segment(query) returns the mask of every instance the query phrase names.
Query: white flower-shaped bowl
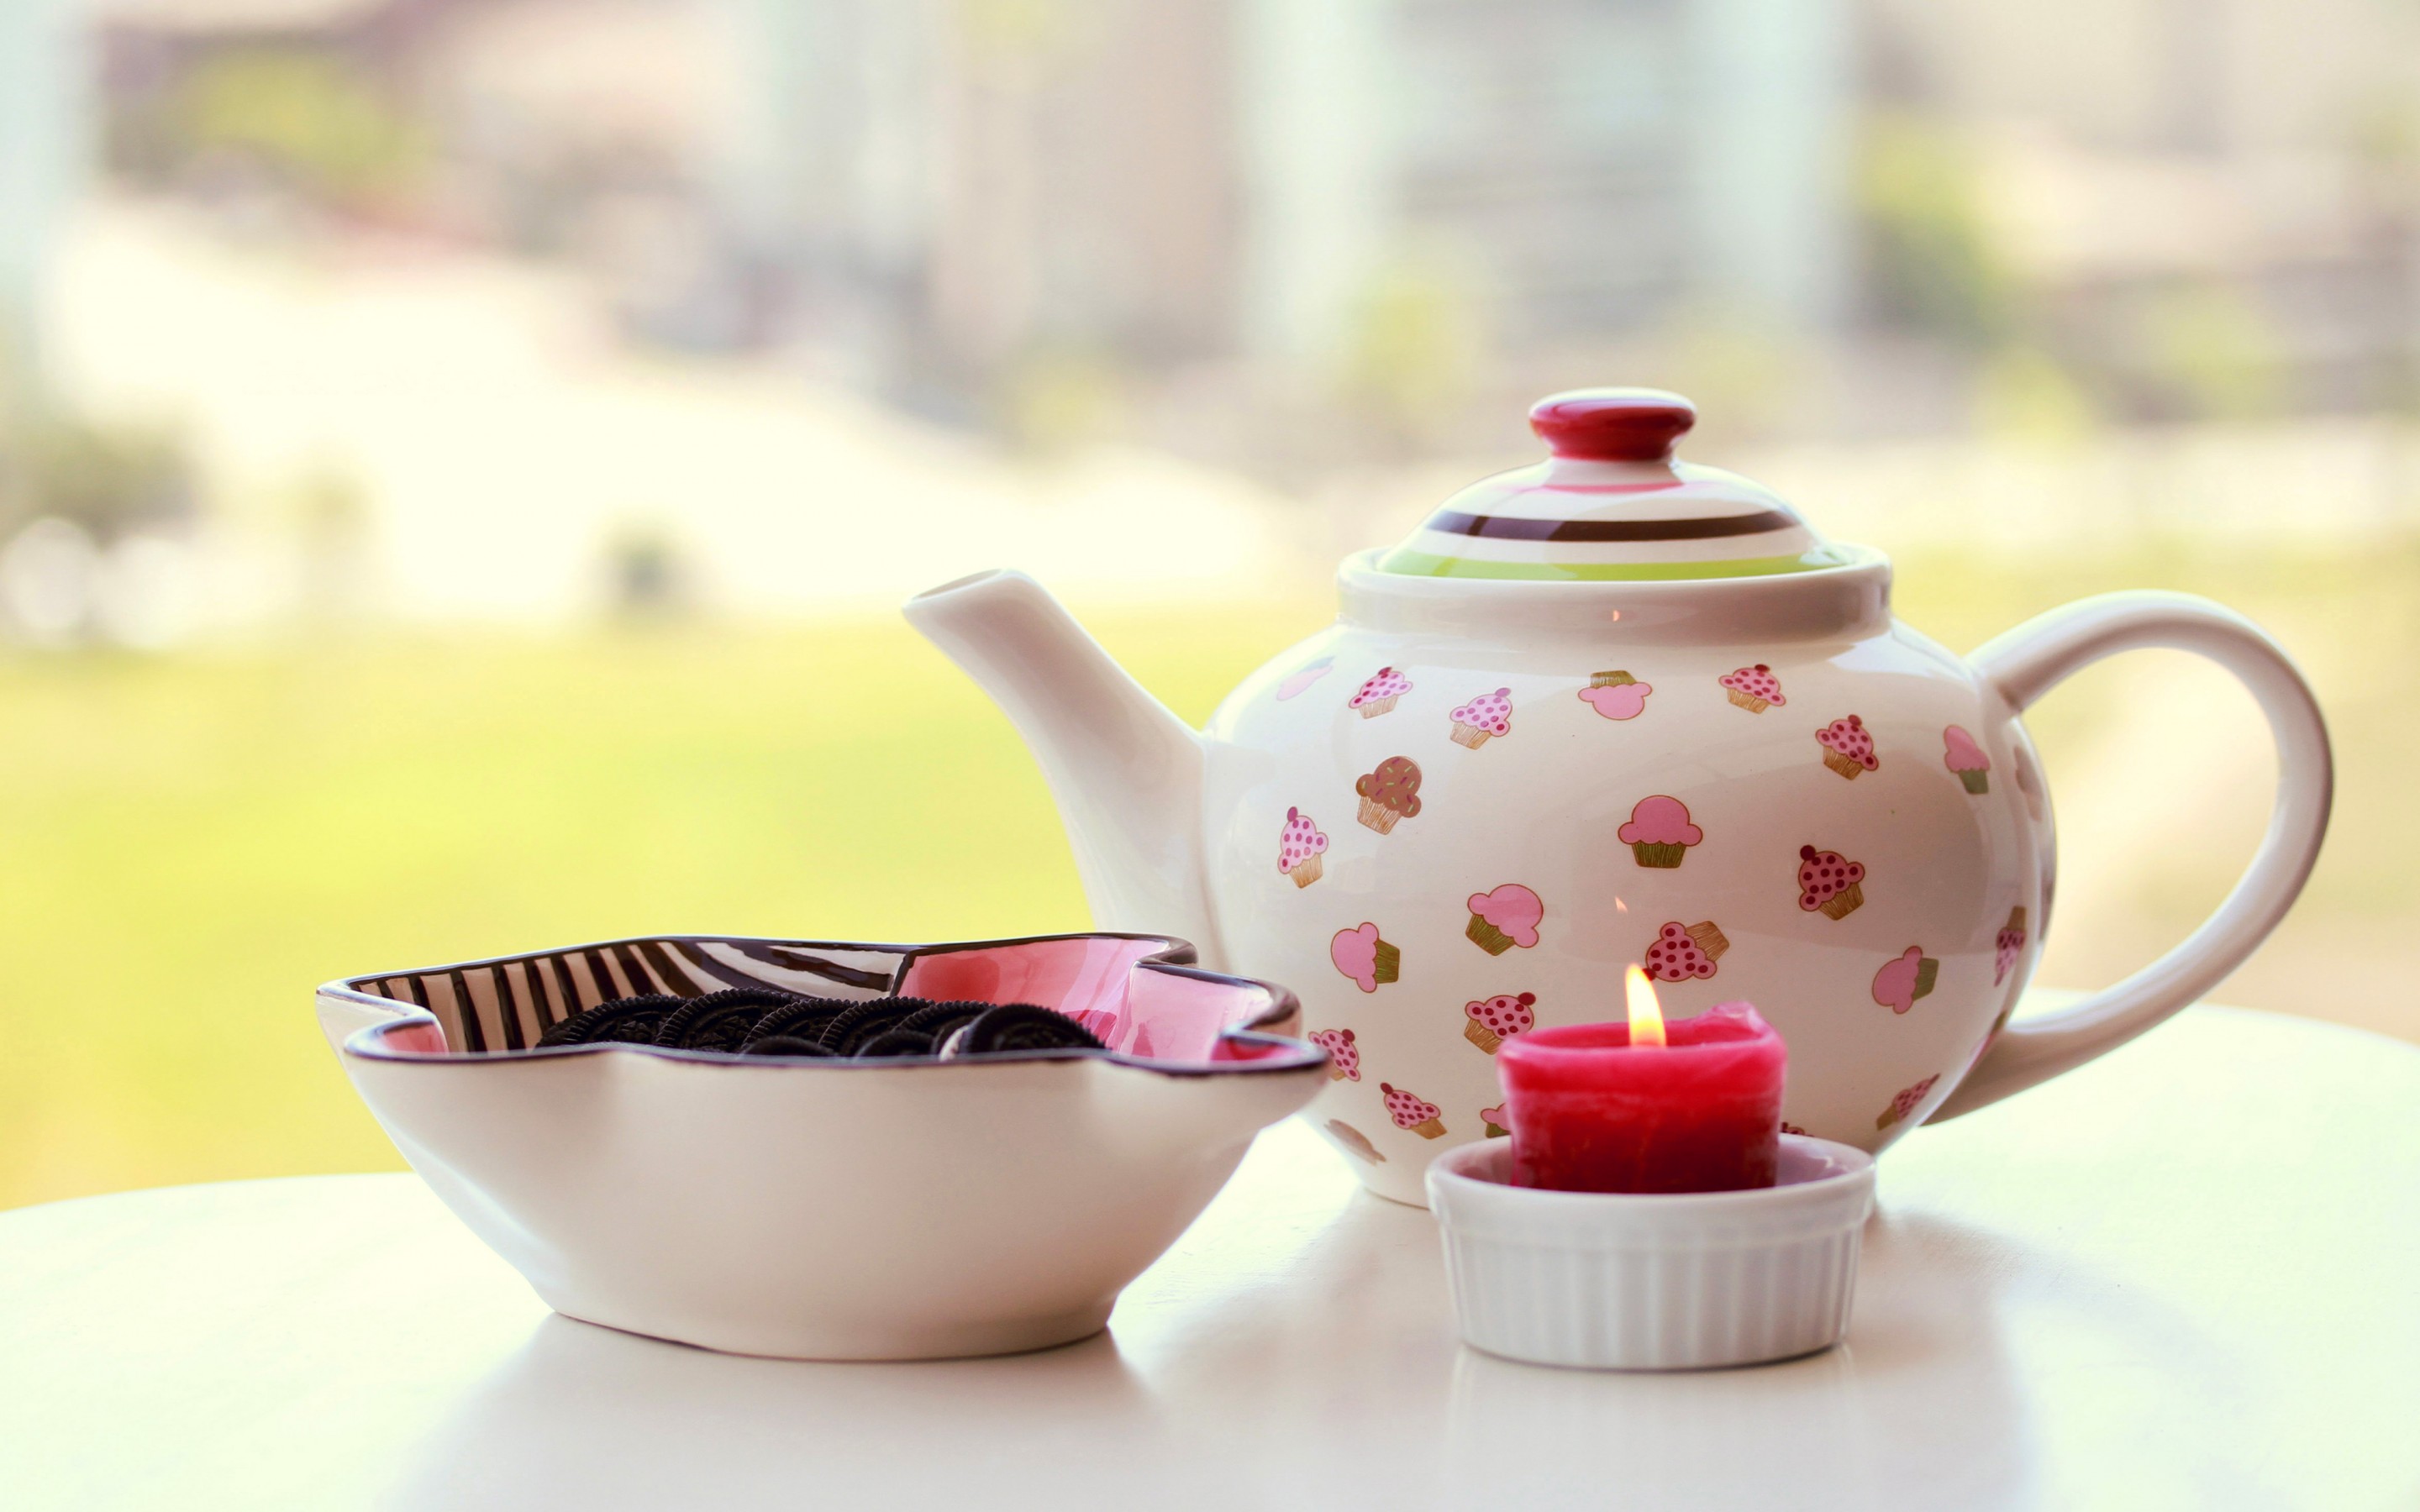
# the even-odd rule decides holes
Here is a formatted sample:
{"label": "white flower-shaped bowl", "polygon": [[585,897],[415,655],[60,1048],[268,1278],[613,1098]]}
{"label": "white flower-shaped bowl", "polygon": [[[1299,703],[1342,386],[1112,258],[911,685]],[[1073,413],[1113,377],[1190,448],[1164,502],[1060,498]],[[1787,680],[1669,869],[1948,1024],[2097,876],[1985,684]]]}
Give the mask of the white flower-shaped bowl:
{"label": "white flower-shaped bowl", "polygon": [[[320,1021],[357,1090],[411,1165],[451,1209],[561,1313],[600,1324],[730,1352],[823,1359],[902,1359],[1013,1352],[1071,1341],[1102,1329],[1118,1292],[1184,1230],[1232,1173],[1257,1130],[1304,1106],[1326,1082],[1326,1054],[1283,1034],[1298,1026],[1298,1004],[1283,988],[1191,968],[1192,947],[1168,937],[1085,934],[922,947],[689,936],[636,939],[337,980],[318,989]],[[1109,1047],[938,1061],[748,1058],[617,1043],[532,1049],[549,1026],[600,1001],[646,992],[692,996],[732,986],[768,986],[821,996],[902,995],[1041,1004],[1076,1017]]]}

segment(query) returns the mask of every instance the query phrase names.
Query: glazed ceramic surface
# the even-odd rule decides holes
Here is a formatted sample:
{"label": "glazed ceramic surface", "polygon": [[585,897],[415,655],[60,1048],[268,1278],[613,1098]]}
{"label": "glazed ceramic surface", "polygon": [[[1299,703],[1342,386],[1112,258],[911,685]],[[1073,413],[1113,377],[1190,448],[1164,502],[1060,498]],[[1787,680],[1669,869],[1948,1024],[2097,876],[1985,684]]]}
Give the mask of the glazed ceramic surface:
{"label": "glazed ceramic surface", "polygon": [[[2206,991],[2257,947],[2302,887],[2324,830],[2332,776],[2324,726],[2307,687],[2269,637],[2227,609],[2180,594],[2110,594],[2042,617],[1962,659],[1891,618],[1886,559],[1815,536],[1787,505],[1748,481],[1669,458],[1691,412],[1672,396],[1615,390],[1548,400],[1534,422],[1558,455],[1451,500],[1403,546],[1344,563],[1338,624],[1277,657],[1235,691],[1197,736],[1142,693],[1028,579],[1006,573],[965,580],[913,600],[908,616],[985,683],[1037,749],[1063,809],[1097,920],[1188,933],[1220,964],[1289,982],[1302,996],[1312,1039],[1333,1053],[1332,1078],[1311,1114],[1382,1196],[1420,1202],[1422,1167],[1437,1150],[1504,1132],[1494,1051],[1529,1027],[1618,1017],[1622,967],[1645,964],[1673,1015],[1748,999],[1790,1043],[1784,1127],[1876,1152],[1921,1123],[2020,1090],[2133,1036]],[[2143,973],[2058,1016],[2009,1026],[2049,920],[2055,870],[2051,804],[2019,712],[2071,671],[2111,653],[2148,645],[2191,649],[2235,671],[2261,702],[2280,748],[2280,789],[2268,838],[2242,883],[2201,931]]]}
{"label": "glazed ceramic surface", "polygon": [[[733,1352],[831,1359],[899,1359],[1008,1352],[1063,1343],[1103,1328],[1117,1292],[1176,1238],[1229,1177],[1258,1130],[1305,1104],[1326,1081],[1326,1057],[1291,1038],[1299,1009],[1282,990],[1191,968],[1192,948],[1171,938],[1092,935],[921,947],[696,937],[631,940],[338,981],[319,989],[320,1020],[356,1088],[411,1164],[446,1204],[561,1313],[620,1329]],[[841,998],[901,995],[1050,1006],[1084,1023],[1109,1046],[941,1062],[795,1060],[604,1044],[530,1050],[548,1026],[612,997],[759,985]]]}

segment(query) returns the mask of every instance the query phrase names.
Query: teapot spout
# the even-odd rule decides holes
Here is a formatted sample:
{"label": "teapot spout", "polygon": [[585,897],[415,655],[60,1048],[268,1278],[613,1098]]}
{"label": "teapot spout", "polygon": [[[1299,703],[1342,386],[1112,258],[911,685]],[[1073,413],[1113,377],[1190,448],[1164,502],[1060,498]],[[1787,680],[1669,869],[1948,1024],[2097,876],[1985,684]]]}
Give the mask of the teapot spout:
{"label": "teapot spout", "polygon": [[1045,589],[1024,573],[993,569],[917,594],[903,607],[906,619],[960,666],[1000,704],[1039,762],[1067,830],[1095,929],[1173,934],[1195,942],[1205,966],[1221,970],[1224,959],[1207,901],[1200,838],[1204,756],[1201,737],[1126,673]]}

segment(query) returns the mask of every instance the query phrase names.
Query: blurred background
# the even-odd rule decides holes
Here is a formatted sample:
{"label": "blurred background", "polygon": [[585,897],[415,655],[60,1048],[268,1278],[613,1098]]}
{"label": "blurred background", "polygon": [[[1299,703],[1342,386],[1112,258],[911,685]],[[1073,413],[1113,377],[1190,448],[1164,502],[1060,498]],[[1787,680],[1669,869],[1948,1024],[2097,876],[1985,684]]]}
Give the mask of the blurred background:
{"label": "blurred background", "polygon": [[[1688,452],[1776,486],[1827,532],[1897,555],[1903,615],[1961,652],[2058,601],[2124,585],[2204,592],[2261,618],[2314,677],[2341,743],[2338,822],[2309,894],[2222,998],[2420,1039],[2412,748],[2420,723],[2420,13],[2412,0],[0,0],[0,1206],[158,1182],[396,1165],[312,1025],[310,987],[334,976],[653,930],[915,939],[1077,927],[1083,904],[1042,782],[999,716],[895,618],[903,595],[981,566],[1019,564],[1067,594],[1148,687],[1198,720],[1235,679],[1333,613],[1326,576],[1343,551],[1393,539],[1460,482],[1529,459],[1528,400],[1578,383],[1649,382],[1693,394],[1705,416]],[[2033,717],[2056,787],[2066,854],[2043,983],[2094,987],[2149,961],[2216,903],[2258,838],[2273,767],[2249,699],[2187,659],[2146,654],[2079,677]]]}

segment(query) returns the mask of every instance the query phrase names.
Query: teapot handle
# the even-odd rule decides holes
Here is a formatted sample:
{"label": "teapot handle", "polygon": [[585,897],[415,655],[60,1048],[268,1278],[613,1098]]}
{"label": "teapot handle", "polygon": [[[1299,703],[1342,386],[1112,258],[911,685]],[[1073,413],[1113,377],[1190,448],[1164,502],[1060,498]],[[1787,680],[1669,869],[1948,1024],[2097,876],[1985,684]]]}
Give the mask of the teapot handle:
{"label": "teapot handle", "polygon": [[2334,779],[2330,740],[2315,695],[2281,647],[2251,621],[2210,600],[2178,594],[2131,592],[2087,598],[2028,621],[1979,648],[1970,660],[1985,686],[2006,702],[2011,718],[2074,671],[2105,656],[2140,648],[2172,648],[2200,655],[2230,671],[2251,691],[2268,720],[2278,755],[2278,789],[2266,833],[2251,864],[2218,909],[2177,948],[2115,985],[2052,1014],[2009,1025],[1929,1122],[1962,1115],[2055,1076],[2140,1035],[2215,987],[2261,944],[2300,893],[2315,862],[2329,820]]}

